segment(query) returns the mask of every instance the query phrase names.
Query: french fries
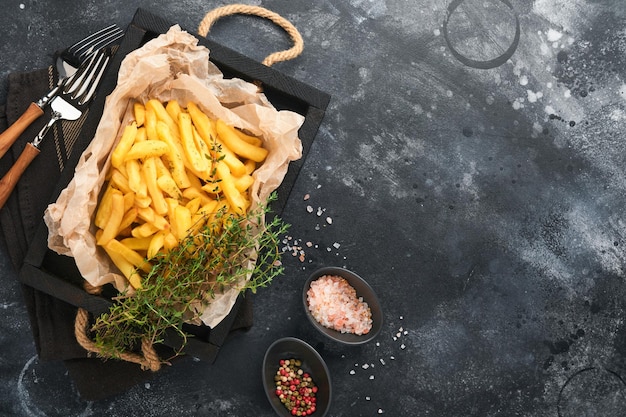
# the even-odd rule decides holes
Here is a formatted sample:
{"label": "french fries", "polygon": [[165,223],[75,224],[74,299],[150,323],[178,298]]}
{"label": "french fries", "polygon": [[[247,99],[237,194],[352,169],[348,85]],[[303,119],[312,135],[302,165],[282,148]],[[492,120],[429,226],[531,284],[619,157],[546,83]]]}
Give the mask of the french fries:
{"label": "french fries", "polygon": [[97,241],[133,288],[140,288],[142,276],[152,269],[151,259],[174,248],[191,233],[196,233],[205,225],[215,220],[219,212],[245,215],[250,205],[249,191],[254,181],[254,169],[267,158],[268,152],[261,139],[247,134],[221,120],[213,120],[194,103],[187,103],[186,107],[173,100],[166,103],[151,99],[144,103],[133,103],[134,121],[124,127],[120,139],[111,154],[111,166],[103,192],[94,217],[94,224],[98,229],[96,236]]}

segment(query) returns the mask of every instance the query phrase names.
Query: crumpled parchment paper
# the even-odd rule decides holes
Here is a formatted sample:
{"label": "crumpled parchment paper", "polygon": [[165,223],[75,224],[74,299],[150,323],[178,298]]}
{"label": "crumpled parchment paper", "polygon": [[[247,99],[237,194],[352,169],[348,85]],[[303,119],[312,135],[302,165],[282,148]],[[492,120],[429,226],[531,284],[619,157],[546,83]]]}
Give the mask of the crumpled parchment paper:
{"label": "crumpled parchment paper", "polygon": [[[92,221],[110,162],[110,154],[120,138],[124,127],[132,118],[132,102],[138,100],[144,103],[154,97],[164,102],[175,98],[183,107],[192,100],[211,117],[218,118],[261,138],[269,152],[267,158],[254,174],[255,181],[251,188],[252,209],[262,202],[282,183],[290,161],[298,160],[302,155],[302,146],[297,133],[304,120],[303,116],[291,111],[277,110],[257,88],[254,84],[238,79],[225,79],[217,67],[209,61],[209,50],[198,44],[198,39],[174,25],[168,31],[127,55],[121,65],[115,90],[106,98],[104,111],[93,140],[81,156],[72,179],[55,203],[49,205],[43,217],[48,229],[48,247],[58,253],[73,257],[82,275],[93,287],[111,283],[120,291],[128,290],[128,284],[103,250],[96,245],[95,230]],[[221,294],[217,294],[201,315],[202,323],[213,327],[228,315],[240,291],[236,287]]]}

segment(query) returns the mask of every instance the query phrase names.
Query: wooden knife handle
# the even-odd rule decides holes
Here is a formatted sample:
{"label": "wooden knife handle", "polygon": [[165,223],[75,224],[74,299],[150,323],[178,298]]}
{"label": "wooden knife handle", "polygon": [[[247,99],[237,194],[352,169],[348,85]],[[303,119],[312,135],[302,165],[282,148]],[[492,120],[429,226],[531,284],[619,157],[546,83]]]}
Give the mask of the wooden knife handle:
{"label": "wooden knife handle", "polygon": [[11,146],[31,123],[45,113],[36,103],[31,103],[27,109],[10,127],[0,134],[0,158],[4,155]]}
{"label": "wooden knife handle", "polygon": [[23,173],[33,160],[41,151],[30,143],[28,143],[14,164],[0,181],[0,208],[2,208],[8,199],[20,178]]}

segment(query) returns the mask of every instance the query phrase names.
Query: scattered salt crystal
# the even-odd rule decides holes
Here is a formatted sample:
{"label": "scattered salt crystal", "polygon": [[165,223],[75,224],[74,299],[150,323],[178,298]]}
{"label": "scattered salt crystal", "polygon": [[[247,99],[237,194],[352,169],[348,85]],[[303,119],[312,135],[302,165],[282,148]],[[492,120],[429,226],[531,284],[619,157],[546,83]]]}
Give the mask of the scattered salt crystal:
{"label": "scattered salt crystal", "polygon": [[400,316],[399,319],[402,320],[403,320],[403,316]]}
{"label": "scattered salt crystal", "polygon": [[338,242],[335,242],[333,245],[333,246],[335,249],[339,249],[340,245]]}
{"label": "scattered salt crystal", "polygon": [[384,411],[382,409],[378,409],[378,414],[382,414]]}
{"label": "scattered salt crystal", "polygon": [[407,348],[406,347],[405,344],[401,344],[400,348],[403,349]]}
{"label": "scattered salt crystal", "polygon": [[313,207],[309,205],[308,204],[306,208],[307,212],[312,213],[314,209],[313,208]]}
{"label": "scattered salt crystal", "polygon": [[394,356],[390,356],[391,361],[392,360],[395,360],[395,357]]}
{"label": "scattered salt crystal", "polygon": [[355,373],[355,371],[354,370],[350,370],[349,374],[350,372],[350,375],[354,375]]}
{"label": "scattered salt crystal", "polygon": [[328,224],[332,224],[333,221],[331,217],[328,217],[327,216],[326,221]]}
{"label": "scattered salt crystal", "polygon": [[374,375],[370,375],[369,379],[371,380],[375,379]]}
{"label": "scattered salt crystal", "polygon": [[25,9],[25,6],[22,2],[19,6],[20,9],[23,10]]}
{"label": "scattered salt crystal", "polygon": [[559,32],[553,29],[549,29],[547,33],[547,37],[548,41],[553,42],[560,40],[563,35]]}
{"label": "scattered salt crystal", "polygon": [[376,345],[377,347],[380,346],[380,342],[376,342]]}
{"label": "scattered salt crystal", "polygon": [[303,199],[306,201],[309,200],[310,196],[310,194],[306,193],[308,194],[305,194]]}
{"label": "scattered salt crystal", "polygon": [[397,337],[394,336],[393,339],[395,342],[397,339]]}
{"label": "scattered salt crystal", "polygon": [[396,334],[397,339],[398,338],[401,337],[401,333],[399,332],[397,333]]}
{"label": "scattered salt crystal", "polygon": [[307,247],[311,247],[313,246],[312,242],[308,241],[307,240],[306,245]]}
{"label": "scattered salt crystal", "polygon": [[403,327],[400,327],[399,330],[400,332],[403,331]]}
{"label": "scattered salt crystal", "polygon": [[363,369],[368,369],[369,368],[369,364],[365,364],[363,365],[362,366]]}
{"label": "scattered salt crystal", "polygon": [[370,401],[371,398],[368,396],[365,397],[366,401]]}
{"label": "scattered salt crystal", "polygon": [[151,388],[151,384],[149,383],[145,383],[144,385],[146,389],[150,389]]}
{"label": "scattered salt crystal", "polygon": [[321,216],[323,213],[323,211],[320,206],[319,208],[318,206],[317,213],[316,212],[317,216]]}
{"label": "scattered salt crystal", "polygon": [[381,358],[379,360],[382,365],[384,366],[386,364],[384,360]]}
{"label": "scattered salt crystal", "polygon": [[403,333],[405,335],[409,334],[407,333],[409,332],[405,330]]}

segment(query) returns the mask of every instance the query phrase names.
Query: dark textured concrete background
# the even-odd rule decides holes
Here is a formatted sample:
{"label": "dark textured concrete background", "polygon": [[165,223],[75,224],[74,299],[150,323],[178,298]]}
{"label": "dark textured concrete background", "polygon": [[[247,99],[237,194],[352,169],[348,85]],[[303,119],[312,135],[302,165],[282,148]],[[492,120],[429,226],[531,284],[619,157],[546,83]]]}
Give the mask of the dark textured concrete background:
{"label": "dark textured concrete background", "polygon": [[[87,402],[79,398],[62,364],[38,361],[16,279],[5,255],[0,256],[0,414],[23,416],[167,416],[171,415],[272,416],[260,384],[260,367],[264,351],[275,338],[297,336],[317,347],[331,370],[335,390],[331,416],[623,416],[626,412],[626,230],[625,207],[626,3],[619,1],[482,0],[448,1],[354,0],[268,0],[249,2],[276,11],[294,23],[304,36],[304,54],[274,68],[333,95],[324,120],[283,215],[292,226],[286,249],[302,246],[305,261],[286,255],[286,275],[254,297],[255,326],[229,341],[213,366],[189,359],[161,372],[154,380],[107,401]],[[143,7],[194,32],[205,13],[224,2],[199,1],[41,0],[4,0],[0,17],[0,103],[5,100],[8,73],[49,66],[52,52],[109,23],[127,25],[137,7]],[[306,323],[300,300],[301,284],[315,268],[327,265],[347,266],[366,278],[381,297],[386,324],[376,342],[360,347],[343,347],[326,341]],[[235,16],[217,23],[209,37],[259,61],[272,51],[289,47],[287,36],[267,21]],[[486,61],[499,57],[515,42],[516,20],[521,33],[511,58],[490,69],[473,68],[460,60]],[[459,5],[447,19],[448,3]]]}

